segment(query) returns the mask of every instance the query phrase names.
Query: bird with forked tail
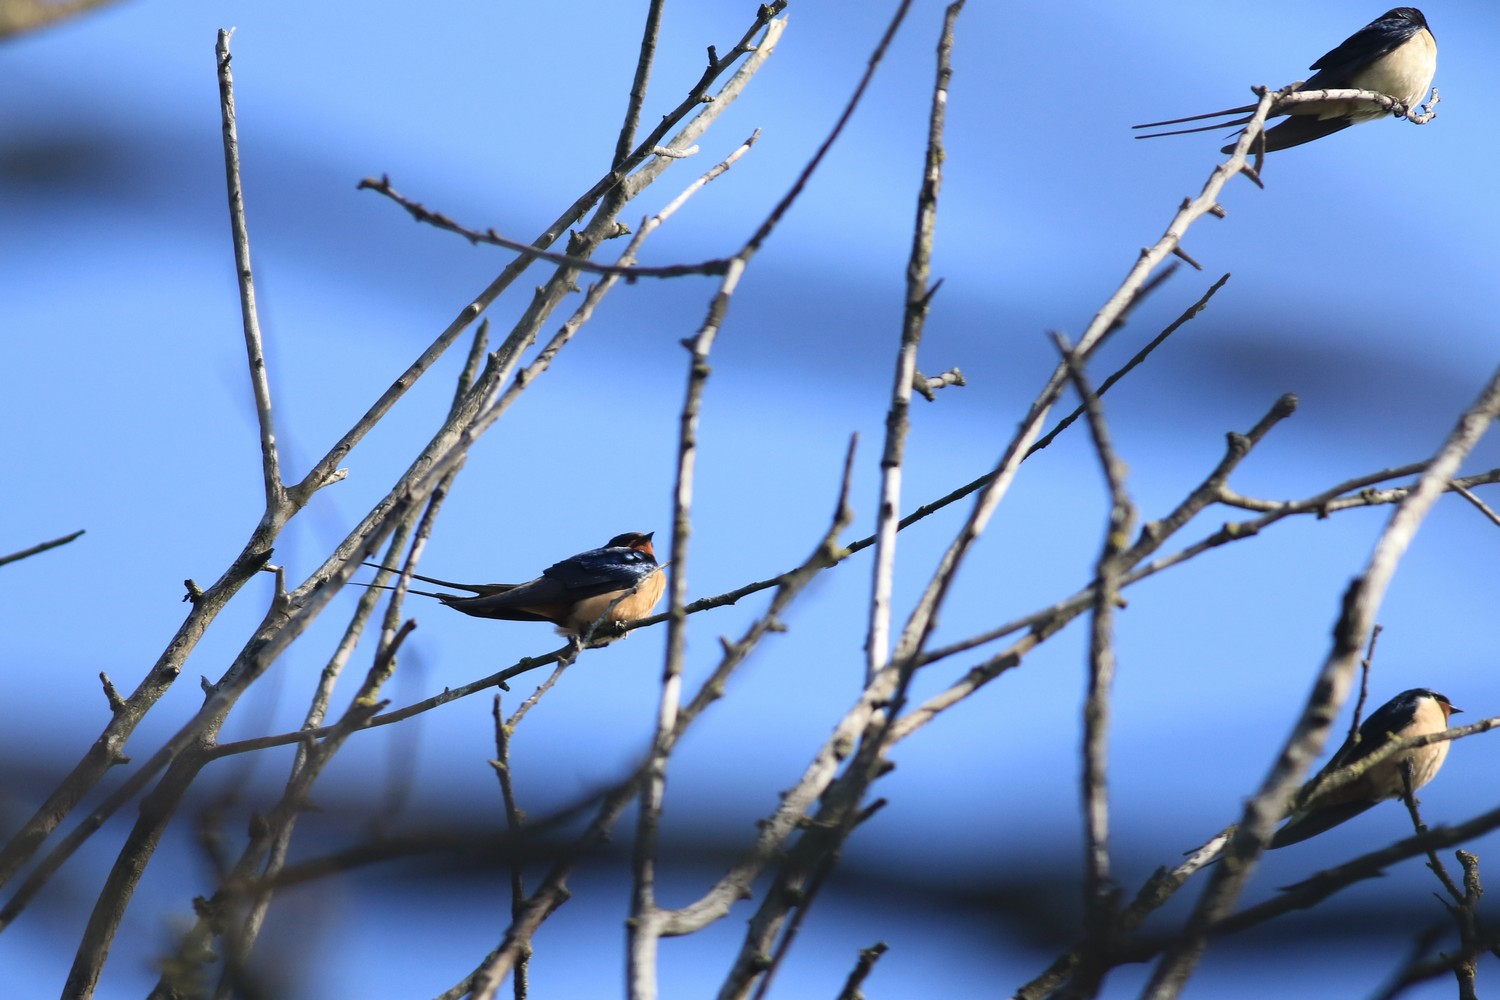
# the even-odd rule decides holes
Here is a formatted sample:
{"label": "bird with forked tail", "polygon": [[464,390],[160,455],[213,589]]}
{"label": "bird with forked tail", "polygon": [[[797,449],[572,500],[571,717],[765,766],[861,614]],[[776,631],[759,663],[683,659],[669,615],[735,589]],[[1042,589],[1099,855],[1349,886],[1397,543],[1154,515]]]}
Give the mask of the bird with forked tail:
{"label": "bird with forked tail", "polygon": [[[439,586],[472,592],[474,596],[412,590],[407,592],[436,598],[444,604],[471,616],[503,620],[552,622],[559,633],[581,640],[592,629],[602,637],[618,624],[648,616],[664,594],[665,576],[655,557],[651,533],[626,532],[610,539],[605,546],[573,555],[548,567],[535,579],[519,584],[463,584],[415,574],[414,579]],[[390,589],[384,585],[355,584],[360,586]],[[377,568],[400,571],[372,563]]]}
{"label": "bird with forked tail", "polygon": [[[1410,6],[1391,9],[1315,61],[1309,68],[1318,71],[1307,80],[1293,86],[1294,91],[1361,90],[1387,95],[1414,109],[1426,96],[1436,70],[1436,42],[1421,11]],[[1390,113],[1380,106],[1360,101],[1320,101],[1296,104],[1274,114],[1288,119],[1264,132],[1264,152],[1271,152],[1310,142],[1358,123],[1383,117]],[[1214,112],[1133,126],[1138,130],[1239,114],[1246,117],[1188,128],[1137,136],[1147,138],[1220,129],[1247,123],[1256,104]],[[1233,152],[1234,142],[1220,149],[1225,154]]]}

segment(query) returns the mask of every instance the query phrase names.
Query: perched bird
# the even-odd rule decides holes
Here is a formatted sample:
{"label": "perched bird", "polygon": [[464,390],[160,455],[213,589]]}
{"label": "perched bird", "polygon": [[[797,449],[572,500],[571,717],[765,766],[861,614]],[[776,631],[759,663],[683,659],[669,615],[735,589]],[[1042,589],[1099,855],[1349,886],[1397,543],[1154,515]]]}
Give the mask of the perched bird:
{"label": "perched bird", "polygon": [[[472,616],[515,621],[546,621],[555,624],[559,633],[580,638],[597,622],[601,633],[616,623],[649,616],[664,592],[665,578],[653,552],[652,533],[629,532],[612,537],[605,546],[580,553],[549,566],[539,577],[524,583],[467,585],[414,574],[414,578],[435,585],[474,592],[475,596],[419,591],[409,593],[435,597],[448,606]],[[620,601],[610,610],[611,602]]]}
{"label": "perched bird", "polygon": [[[1425,98],[1436,70],[1436,42],[1420,9],[1399,6],[1384,13],[1308,67],[1318,72],[1293,88],[1298,91],[1353,89],[1371,91],[1393,97],[1413,109]],[[1317,139],[1355,124],[1384,117],[1389,113],[1381,107],[1364,102],[1330,101],[1294,105],[1274,115],[1289,115],[1288,120],[1264,132],[1265,152],[1284,149]],[[1242,125],[1249,120],[1256,104],[1216,112],[1133,126],[1137,130],[1237,114],[1245,118],[1138,137],[1145,138],[1189,133]],[[1234,142],[1222,147],[1223,154],[1233,151]]]}
{"label": "perched bird", "polygon": [[[1267,847],[1274,849],[1296,843],[1336,826],[1384,800],[1404,795],[1403,771],[1410,762],[1412,790],[1422,787],[1434,777],[1448,753],[1449,741],[1442,741],[1399,752],[1377,763],[1357,778],[1325,794],[1316,794],[1298,806],[1287,823],[1274,835]],[[1392,740],[1440,732],[1448,728],[1449,715],[1459,712],[1444,695],[1422,688],[1404,691],[1370,715],[1304,789],[1304,794],[1326,776],[1363,759]]]}

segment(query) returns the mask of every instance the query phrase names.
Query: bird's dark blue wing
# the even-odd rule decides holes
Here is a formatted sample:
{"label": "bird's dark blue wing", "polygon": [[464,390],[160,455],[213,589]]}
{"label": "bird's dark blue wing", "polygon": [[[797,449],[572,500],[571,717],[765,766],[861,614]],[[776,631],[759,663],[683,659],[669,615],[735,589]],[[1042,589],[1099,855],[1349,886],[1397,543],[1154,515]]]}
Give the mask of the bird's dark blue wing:
{"label": "bird's dark blue wing", "polygon": [[1319,773],[1331,772],[1360,760],[1388,742],[1391,734],[1401,734],[1414,722],[1420,698],[1431,693],[1425,689],[1411,689],[1398,695],[1371,714],[1358,728],[1358,742],[1346,741]]}
{"label": "bird's dark blue wing", "polygon": [[615,546],[590,550],[565,559],[547,568],[542,577],[559,584],[569,596],[579,599],[616,590],[629,589],[655,569],[657,565],[654,558],[638,549],[622,546]]}
{"label": "bird's dark blue wing", "polygon": [[1373,61],[1399,47],[1425,26],[1425,20],[1413,8],[1395,8],[1359,30],[1313,63],[1309,68],[1320,71],[1309,79],[1302,90],[1334,89],[1347,86],[1350,79]]}

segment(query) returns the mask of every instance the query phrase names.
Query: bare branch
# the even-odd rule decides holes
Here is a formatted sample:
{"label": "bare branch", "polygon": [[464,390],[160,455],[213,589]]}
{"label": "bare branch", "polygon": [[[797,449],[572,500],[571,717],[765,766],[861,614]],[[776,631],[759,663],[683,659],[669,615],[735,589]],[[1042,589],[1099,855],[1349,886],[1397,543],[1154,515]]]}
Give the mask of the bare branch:
{"label": "bare branch", "polygon": [[1451,489],[1473,505],[1493,524],[1500,527],[1500,515],[1488,506],[1470,490],[1456,481],[1451,484]]}
{"label": "bare branch", "polygon": [[[493,703],[493,714],[497,757],[490,763],[496,772],[501,791],[508,835],[517,837],[524,815],[517,805],[513,787],[509,753],[509,744],[515,722],[507,723],[501,715],[501,696],[496,693]],[[513,974],[513,991],[515,1000],[525,1000],[528,990],[528,965],[532,950],[529,941],[519,949]],[[511,860],[511,919],[519,919],[524,911],[525,891],[521,861],[519,857]],[[554,679],[567,665],[560,665],[553,675]],[[516,722],[523,715],[525,707],[516,713]],[[530,704],[541,694],[540,689]]]}
{"label": "bare branch", "polygon": [[663,0],[650,0],[634,77],[629,96],[625,117],[617,141],[613,169],[620,171],[629,158],[646,95],[647,87],[654,59],[664,5]]}
{"label": "bare branch", "polygon": [[261,443],[263,484],[267,512],[286,504],[285,489],[282,483],[268,378],[256,305],[241,179],[236,117],[229,45],[233,29],[220,29],[216,50],[229,210],[240,296],[243,328]]}
{"label": "bare branch", "polygon": [[929,402],[935,402],[937,390],[951,386],[966,387],[967,382],[960,369],[956,366],[935,376],[925,376],[919,371],[913,372],[912,389],[921,395]]}
{"label": "bare branch", "polygon": [[934,288],[930,287],[931,257],[936,224],[937,202],[942,183],[943,139],[952,66],[953,25],[962,6],[961,2],[949,6],[938,44],[936,74],[930,106],[926,153],[906,274],[905,305],[887,418],[876,523],[872,590],[865,647],[867,685],[885,667],[889,654],[892,586],[894,582],[897,526],[902,492],[902,475],[912,390],[919,380],[928,399],[933,391],[917,373],[916,356],[923,334]]}
{"label": "bare branch", "polygon": [[[694,275],[722,275],[730,265],[729,258],[719,258],[694,264],[648,266],[599,263],[582,257],[542,250],[531,244],[501,236],[493,228],[482,231],[466,227],[445,215],[428,209],[394,189],[387,175],[377,180],[366,178],[357,183],[357,189],[374,191],[394,201],[408,212],[415,220],[462,236],[472,244],[487,244],[517,251],[526,259],[540,260],[580,271],[626,278],[632,281],[638,278],[673,278]],[[663,150],[679,157],[675,151]]]}
{"label": "bare branch", "polygon": [[[1202,296],[1124,364],[1104,380],[1095,391],[1102,398],[1109,389],[1138,366],[1176,331],[1203,311],[1211,299],[1229,280],[1230,275],[1226,273],[1210,286]],[[1045,448],[1086,411],[1081,403],[1077,408],[1061,420],[1032,446],[1027,457]]]}
{"label": "bare branch", "polygon": [[1089,674],[1083,717],[1082,803],[1086,841],[1084,883],[1086,941],[1083,951],[1083,990],[1092,994],[1107,965],[1115,925],[1118,891],[1113,882],[1108,849],[1108,793],[1107,772],[1111,690],[1114,676],[1113,622],[1122,580],[1129,565],[1126,556],[1137,513],[1125,487],[1126,468],[1115,453],[1098,397],[1089,385],[1080,359],[1059,334],[1054,337],[1072,381],[1083,402],[1095,448],[1103,472],[1110,499],[1109,521],[1098,561],[1091,620]]}
{"label": "bare branch", "polygon": [[[1428,827],[1422,819],[1413,781],[1413,761],[1408,758],[1401,762],[1401,774],[1403,789],[1401,798],[1408,811],[1413,824],[1415,834],[1419,836],[1427,831]],[[1429,850],[1427,866],[1450,896],[1456,903],[1463,905],[1463,895],[1434,850]]]}
{"label": "bare branch", "polygon": [[83,535],[86,531],[81,529],[65,536],[43,542],[25,549],[6,555],[0,556],[0,566],[21,560],[48,550],[70,543]]}
{"label": "bare branch", "polygon": [[836,1000],[863,1000],[863,995],[860,989],[864,981],[873,970],[875,963],[888,951],[888,946],[883,942],[878,942],[869,948],[861,949],[859,959]]}
{"label": "bare branch", "polygon": [[1300,90],[1275,95],[1273,113],[1283,113],[1289,108],[1305,104],[1326,104],[1351,102],[1366,103],[1381,107],[1397,118],[1404,118],[1416,125],[1428,124],[1437,114],[1432,110],[1441,100],[1435,87],[1422,113],[1412,114],[1413,107],[1389,95],[1374,91],[1350,89]]}

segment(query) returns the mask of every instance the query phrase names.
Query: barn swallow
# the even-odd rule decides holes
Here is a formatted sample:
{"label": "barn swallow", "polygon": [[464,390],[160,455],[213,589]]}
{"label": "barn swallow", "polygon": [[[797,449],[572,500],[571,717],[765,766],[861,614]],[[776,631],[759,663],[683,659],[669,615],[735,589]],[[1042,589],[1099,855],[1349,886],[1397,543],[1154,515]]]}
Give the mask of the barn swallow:
{"label": "barn swallow", "polygon": [[[1379,762],[1352,781],[1300,804],[1289,820],[1273,837],[1267,846],[1272,850],[1302,841],[1354,817],[1383,800],[1404,795],[1403,769],[1410,763],[1412,791],[1432,780],[1448,753],[1449,741],[1441,741],[1394,754]],[[1314,789],[1327,776],[1366,757],[1392,740],[1440,732],[1447,728],[1450,715],[1462,711],[1454,707],[1444,695],[1420,687],[1403,692],[1370,715],[1303,790]]]}
{"label": "barn swallow", "polygon": [[415,579],[440,586],[473,592],[475,596],[411,590],[414,594],[435,597],[444,604],[471,616],[514,621],[546,621],[555,624],[559,633],[581,639],[597,621],[601,631],[612,624],[647,617],[662,597],[666,580],[655,558],[651,533],[628,532],[611,538],[605,546],[573,555],[545,569],[541,576],[524,583],[467,585],[414,574]]}
{"label": "barn swallow", "polygon": [[[1377,92],[1399,100],[1409,108],[1415,108],[1426,95],[1436,70],[1436,42],[1420,9],[1399,6],[1383,14],[1318,59],[1308,68],[1318,71],[1307,80],[1292,86],[1297,91],[1353,89]],[[1287,120],[1264,132],[1265,152],[1275,151],[1306,143],[1359,123],[1384,117],[1389,113],[1379,106],[1364,102],[1330,101],[1294,105],[1272,116],[1290,115]],[[1149,138],[1211,130],[1245,124],[1257,106],[1253,104],[1222,111],[1133,126],[1137,130],[1230,115],[1247,115],[1241,119],[1136,137]],[[1234,151],[1234,142],[1220,149],[1225,154]]]}

